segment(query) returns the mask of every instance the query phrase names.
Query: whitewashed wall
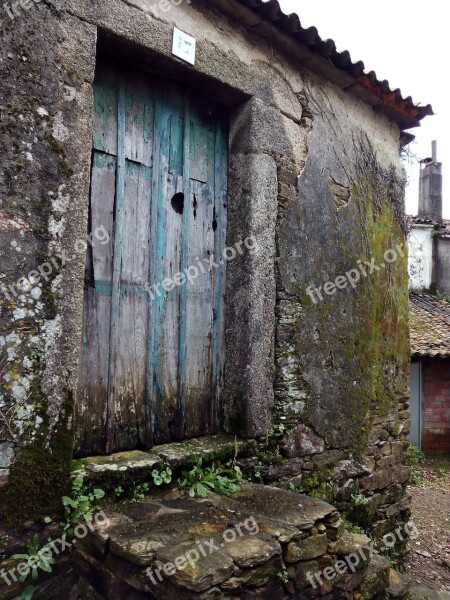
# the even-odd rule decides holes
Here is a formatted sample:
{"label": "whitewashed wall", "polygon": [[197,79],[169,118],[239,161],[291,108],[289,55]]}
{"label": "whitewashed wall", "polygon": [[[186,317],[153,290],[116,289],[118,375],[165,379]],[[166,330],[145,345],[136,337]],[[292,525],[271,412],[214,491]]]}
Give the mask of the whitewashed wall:
{"label": "whitewashed wall", "polygon": [[413,225],[410,233],[408,237],[409,251],[409,261],[408,266],[410,282],[409,283],[410,289],[415,290],[427,289],[431,287],[432,279],[433,253],[433,243],[432,236],[433,228],[429,226],[417,225]]}

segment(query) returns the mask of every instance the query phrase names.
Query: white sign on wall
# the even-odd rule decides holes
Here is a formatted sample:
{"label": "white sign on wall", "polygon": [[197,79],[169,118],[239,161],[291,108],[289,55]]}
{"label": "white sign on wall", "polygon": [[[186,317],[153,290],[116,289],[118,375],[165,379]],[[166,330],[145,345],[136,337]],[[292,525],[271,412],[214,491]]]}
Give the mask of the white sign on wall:
{"label": "white sign on wall", "polygon": [[173,45],[173,49],[172,51],[174,55],[191,64],[195,66],[196,48],[196,39],[189,35],[174,27]]}

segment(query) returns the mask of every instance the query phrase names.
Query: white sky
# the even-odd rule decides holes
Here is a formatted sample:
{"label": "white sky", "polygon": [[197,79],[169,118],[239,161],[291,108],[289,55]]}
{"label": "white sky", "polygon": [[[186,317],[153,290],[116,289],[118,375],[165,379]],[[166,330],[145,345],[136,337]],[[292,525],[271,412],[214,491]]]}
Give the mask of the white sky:
{"label": "white sky", "polygon": [[[296,0],[278,0],[285,13],[297,12],[303,27],[316,26],[322,39],[332,38],[335,42],[338,50],[349,50],[353,61],[363,60],[367,72],[374,69],[379,80],[388,79],[392,89],[401,88],[404,97],[411,96],[416,104],[432,104],[436,116],[424,118],[421,127],[410,130],[416,137],[416,141],[409,147],[419,159],[431,156],[431,140],[436,139],[438,143],[438,160],[443,163],[444,187],[444,217],[450,218],[450,199],[446,198],[448,168],[450,164],[450,120],[449,67],[450,51],[448,7],[444,2],[431,3],[415,0],[379,0],[370,3],[359,0],[314,0],[307,2]],[[408,167],[407,214],[417,214],[419,164],[414,160]]]}

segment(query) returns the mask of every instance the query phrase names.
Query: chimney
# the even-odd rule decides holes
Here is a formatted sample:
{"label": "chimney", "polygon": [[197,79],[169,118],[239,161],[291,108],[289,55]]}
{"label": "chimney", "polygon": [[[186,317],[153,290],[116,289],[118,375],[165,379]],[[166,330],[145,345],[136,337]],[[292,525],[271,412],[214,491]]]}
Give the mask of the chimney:
{"label": "chimney", "polygon": [[432,141],[432,157],[421,161],[421,166],[419,186],[419,207],[418,216],[422,219],[430,219],[435,222],[442,223],[443,218],[442,214],[443,210],[442,205],[442,163],[437,163],[437,141]]}

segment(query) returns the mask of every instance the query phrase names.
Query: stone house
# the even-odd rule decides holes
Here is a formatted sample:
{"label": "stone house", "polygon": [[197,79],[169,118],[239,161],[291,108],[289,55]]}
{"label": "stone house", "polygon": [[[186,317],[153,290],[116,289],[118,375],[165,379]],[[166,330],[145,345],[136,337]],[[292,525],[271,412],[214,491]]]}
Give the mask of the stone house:
{"label": "stone house", "polygon": [[409,342],[407,265],[403,191],[399,151],[432,107],[418,106],[327,40],[321,40],[315,28],[304,29],[296,15],[284,16],[276,0],[201,0],[153,3],[149,0],[49,0],[2,16],[1,109],[2,174],[1,178],[0,467],[2,516],[10,522],[47,515],[66,488],[73,456],[81,459],[132,451],[164,455],[166,445],[225,434],[245,440],[241,466],[267,483],[296,487],[351,507],[352,496],[366,495],[368,508],[362,519],[379,536],[410,517],[406,485],[411,470],[404,464],[409,426],[408,397]]}
{"label": "stone house", "polygon": [[410,377],[411,399],[411,427],[409,440],[428,454],[450,453],[450,305],[448,301],[450,290],[450,221],[443,219],[442,164],[437,161],[437,144],[433,141],[431,157],[422,162],[419,191],[419,209],[417,217],[408,217],[408,225],[411,326],[411,370]]}

